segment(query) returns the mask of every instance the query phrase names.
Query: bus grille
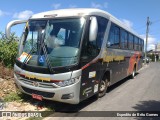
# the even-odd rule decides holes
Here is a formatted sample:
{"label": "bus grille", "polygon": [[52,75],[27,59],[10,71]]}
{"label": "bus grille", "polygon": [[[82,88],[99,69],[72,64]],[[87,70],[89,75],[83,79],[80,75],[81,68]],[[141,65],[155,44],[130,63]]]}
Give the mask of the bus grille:
{"label": "bus grille", "polygon": [[[38,87],[45,88],[57,88],[51,84],[53,83],[40,82],[36,82],[38,83]],[[20,77],[19,80],[24,83],[29,85],[33,85],[34,80],[31,80]]]}
{"label": "bus grille", "polygon": [[40,91],[30,89],[22,86],[22,89],[26,92],[30,94],[35,94],[40,95],[47,98],[53,98],[55,93],[52,93]]}

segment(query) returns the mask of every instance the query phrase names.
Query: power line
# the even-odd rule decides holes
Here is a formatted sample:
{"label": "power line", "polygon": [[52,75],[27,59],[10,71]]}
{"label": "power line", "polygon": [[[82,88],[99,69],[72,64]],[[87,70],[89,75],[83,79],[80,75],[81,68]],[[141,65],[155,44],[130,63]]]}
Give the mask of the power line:
{"label": "power line", "polygon": [[[144,25],[134,28],[133,29],[137,31],[140,30],[147,28],[146,27],[146,25]],[[154,21],[152,21],[154,22],[150,21],[150,25],[152,25],[156,23],[160,22],[160,19]]]}
{"label": "power line", "polygon": [[158,32],[160,36],[160,30],[157,30],[155,33],[155,29],[153,32],[152,29],[152,25],[157,23],[160,22],[160,19],[158,19],[152,22],[150,21],[151,28],[150,26],[151,30],[149,31],[148,31],[150,35],[152,34],[153,35],[154,33],[154,37],[156,35],[158,35]]}
{"label": "power line", "polygon": [[146,25],[143,25],[136,28],[134,28],[132,29],[139,30],[147,28],[146,27]]}
{"label": "power line", "polygon": [[158,31],[154,32],[156,31],[150,31],[149,34],[154,34],[155,35],[159,33],[160,36],[160,30]]}
{"label": "power line", "polygon": [[160,22],[160,19],[156,20],[150,23],[152,24],[150,25]]}

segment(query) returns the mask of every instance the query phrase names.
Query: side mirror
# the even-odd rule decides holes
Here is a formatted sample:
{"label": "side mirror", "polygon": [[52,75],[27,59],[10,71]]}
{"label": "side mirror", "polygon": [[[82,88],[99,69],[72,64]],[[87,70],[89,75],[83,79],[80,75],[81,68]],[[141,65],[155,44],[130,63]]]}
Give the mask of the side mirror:
{"label": "side mirror", "polygon": [[98,24],[97,19],[98,18],[94,17],[89,18],[91,19],[89,31],[89,41],[91,41],[91,42],[95,40],[96,40],[97,36],[98,28]]}
{"label": "side mirror", "polygon": [[6,27],[5,32],[7,38],[11,37],[10,36],[11,27],[18,24],[26,23],[28,21],[26,20],[16,20],[9,22]]}

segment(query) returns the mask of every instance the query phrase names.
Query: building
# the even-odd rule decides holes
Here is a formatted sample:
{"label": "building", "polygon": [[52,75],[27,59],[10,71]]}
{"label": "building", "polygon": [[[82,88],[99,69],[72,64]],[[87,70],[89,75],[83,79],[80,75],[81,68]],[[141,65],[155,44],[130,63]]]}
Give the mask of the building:
{"label": "building", "polygon": [[159,60],[160,58],[160,43],[158,43],[155,47],[155,49],[153,50],[151,50],[147,52],[147,55],[151,57],[151,58],[154,62],[156,57],[156,60]]}
{"label": "building", "polygon": [[156,49],[156,51],[160,51],[160,43],[158,43]]}

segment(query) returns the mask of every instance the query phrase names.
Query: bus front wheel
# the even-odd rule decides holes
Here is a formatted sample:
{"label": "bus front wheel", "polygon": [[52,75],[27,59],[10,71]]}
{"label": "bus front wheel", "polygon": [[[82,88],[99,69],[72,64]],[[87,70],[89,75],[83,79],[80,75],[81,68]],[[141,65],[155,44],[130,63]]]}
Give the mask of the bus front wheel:
{"label": "bus front wheel", "polygon": [[108,86],[109,83],[108,80],[101,80],[101,81],[99,85],[99,91],[98,96],[99,98],[103,97],[106,93]]}

